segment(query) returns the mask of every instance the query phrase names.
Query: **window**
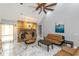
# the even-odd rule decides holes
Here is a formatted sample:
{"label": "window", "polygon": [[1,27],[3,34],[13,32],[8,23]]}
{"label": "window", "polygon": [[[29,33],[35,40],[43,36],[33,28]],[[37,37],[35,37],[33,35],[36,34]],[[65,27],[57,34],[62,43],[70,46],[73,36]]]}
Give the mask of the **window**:
{"label": "window", "polygon": [[14,40],[13,39],[13,25],[6,24],[2,24],[2,42],[6,42]]}
{"label": "window", "polygon": [[13,47],[13,25],[6,24],[2,24],[2,32],[1,36],[2,42],[3,54],[6,55],[10,55],[11,52]]}

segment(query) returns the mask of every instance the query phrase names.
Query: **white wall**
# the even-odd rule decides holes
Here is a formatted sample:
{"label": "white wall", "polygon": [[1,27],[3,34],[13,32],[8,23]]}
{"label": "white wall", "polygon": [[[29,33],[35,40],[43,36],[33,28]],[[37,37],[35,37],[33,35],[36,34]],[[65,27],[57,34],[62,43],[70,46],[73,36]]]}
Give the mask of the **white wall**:
{"label": "white wall", "polygon": [[79,4],[77,3],[62,3],[64,4],[61,3],[57,5],[55,9],[52,13],[50,12],[46,15],[42,21],[43,29],[43,35],[45,36],[49,33],[55,33],[55,23],[61,23],[61,22],[65,24],[65,33],[62,35],[65,35],[66,39],[66,40],[70,40],[73,41],[76,46],[79,46]]}

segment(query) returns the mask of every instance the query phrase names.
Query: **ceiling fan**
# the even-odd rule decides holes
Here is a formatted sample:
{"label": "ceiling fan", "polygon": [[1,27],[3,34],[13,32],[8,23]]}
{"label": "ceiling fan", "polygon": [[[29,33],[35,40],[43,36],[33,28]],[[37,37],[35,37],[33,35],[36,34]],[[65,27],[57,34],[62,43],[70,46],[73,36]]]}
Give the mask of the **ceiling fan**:
{"label": "ceiling fan", "polygon": [[[53,9],[52,6],[56,6],[58,4],[56,3],[50,3],[52,4],[46,3],[38,3],[34,4],[37,6],[34,7],[36,12],[37,11],[39,10],[39,15],[41,12],[45,12],[43,13],[47,14],[47,11],[54,11],[54,7]],[[20,5],[23,5],[25,3],[20,3]]]}
{"label": "ceiling fan", "polygon": [[39,11],[39,15],[41,12],[45,12],[43,13],[47,14],[47,9],[49,11],[53,11],[54,9],[53,10],[52,6],[56,6],[58,4],[56,3],[50,3],[52,4],[44,3],[37,3],[37,8],[36,6],[35,11],[41,10]]}

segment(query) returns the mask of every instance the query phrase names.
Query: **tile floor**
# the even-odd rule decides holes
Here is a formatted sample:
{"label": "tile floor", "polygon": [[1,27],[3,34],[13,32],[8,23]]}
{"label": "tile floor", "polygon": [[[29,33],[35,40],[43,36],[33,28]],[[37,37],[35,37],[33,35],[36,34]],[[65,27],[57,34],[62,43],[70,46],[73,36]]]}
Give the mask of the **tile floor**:
{"label": "tile floor", "polygon": [[[0,56],[52,56],[56,53],[62,48],[59,47],[54,45],[52,50],[51,46],[50,45],[50,50],[51,51],[47,52],[47,47],[46,46],[41,44],[41,47],[36,44],[36,43],[28,45],[26,45],[26,44],[22,42],[23,43],[17,43],[13,44],[13,43],[4,44],[3,50],[4,51],[0,53]],[[7,47],[8,47],[8,48],[7,49]]]}

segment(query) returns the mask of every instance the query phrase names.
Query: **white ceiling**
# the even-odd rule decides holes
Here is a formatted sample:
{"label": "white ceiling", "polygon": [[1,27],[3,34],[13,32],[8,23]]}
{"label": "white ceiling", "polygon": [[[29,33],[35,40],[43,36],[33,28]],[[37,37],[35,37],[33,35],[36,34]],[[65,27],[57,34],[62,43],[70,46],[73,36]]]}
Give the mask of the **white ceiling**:
{"label": "white ceiling", "polygon": [[[15,21],[20,19],[25,18],[26,21],[27,19],[30,21],[33,21],[39,23],[42,19],[46,15],[43,13],[42,14],[38,14],[38,12],[37,11],[35,11],[35,8],[34,8],[36,5],[32,3],[25,3],[23,5],[20,5],[19,3],[0,3],[0,18],[3,20],[4,19],[4,20],[13,20]],[[29,19],[28,19],[29,18]]]}

